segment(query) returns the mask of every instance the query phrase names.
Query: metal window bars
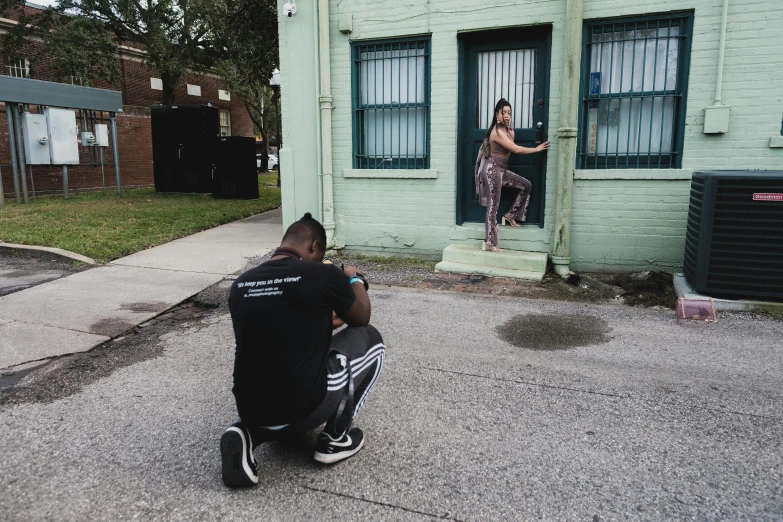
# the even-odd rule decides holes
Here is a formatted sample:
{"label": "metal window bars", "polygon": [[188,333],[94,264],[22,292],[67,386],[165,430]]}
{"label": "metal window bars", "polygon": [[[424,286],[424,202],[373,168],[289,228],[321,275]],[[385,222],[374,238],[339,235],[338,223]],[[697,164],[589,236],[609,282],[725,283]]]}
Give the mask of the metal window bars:
{"label": "metal window bars", "polygon": [[29,78],[30,74],[29,61],[27,58],[21,58],[17,60],[13,60],[7,57],[6,62],[6,72],[8,76],[20,78]]}
{"label": "metal window bars", "polygon": [[476,128],[485,129],[489,127],[495,117],[494,110],[495,105],[500,98],[505,98],[512,107],[512,125],[516,128],[533,128],[534,124],[533,112],[535,89],[536,49],[519,49],[477,53],[477,81]]}
{"label": "metal window bars", "polygon": [[429,168],[430,69],[429,64],[429,39],[410,40],[354,45],[354,82],[353,86],[354,126],[354,167],[367,169],[420,169]]}
{"label": "metal window bars", "polygon": [[578,168],[675,168],[679,154],[677,137],[683,113],[683,57],[687,42],[686,18],[604,23],[588,26],[585,45],[586,69],[583,87],[581,114],[582,123],[578,161]]}

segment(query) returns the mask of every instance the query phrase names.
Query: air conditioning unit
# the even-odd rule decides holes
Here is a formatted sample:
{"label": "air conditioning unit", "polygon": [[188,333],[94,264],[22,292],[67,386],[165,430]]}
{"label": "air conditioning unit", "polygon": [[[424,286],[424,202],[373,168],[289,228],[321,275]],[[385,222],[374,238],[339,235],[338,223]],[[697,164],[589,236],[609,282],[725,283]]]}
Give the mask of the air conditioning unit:
{"label": "air conditioning unit", "polygon": [[718,297],[751,297],[783,300],[783,171],[698,171],[693,174],[692,179],[684,262],[684,273],[694,289],[701,293]]}

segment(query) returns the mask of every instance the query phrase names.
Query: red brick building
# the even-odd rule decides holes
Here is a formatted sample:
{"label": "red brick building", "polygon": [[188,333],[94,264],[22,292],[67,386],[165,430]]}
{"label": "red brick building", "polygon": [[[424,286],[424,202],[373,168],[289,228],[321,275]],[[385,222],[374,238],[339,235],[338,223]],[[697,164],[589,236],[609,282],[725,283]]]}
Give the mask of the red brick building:
{"label": "red brick building", "polygon": [[[91,87],[122,91],[123,113],[117,115],[117,131],[122,187],[149,186],[153,184],[153,173],[150,106],[161,103],[162,85],[156,72],[146,64],[143,51],[123,46],[118,57],[121,71],[120,86],[114,86],[102,79],[91,79]],[[175,103],[180,104],[211,104],[220,110],[221,134],[253,137],[253,124],[242,101],[226,91],[225,85],[217,75],[205,73],[188,73],[183,82],[175,91]],[[39,41],[30,41],[23,50],[23,59],[11,61],[4,53],[0,41],[0,74],[43,80],[51,80],[51,72]],[[101,170],[99,165],[91,165],[88,157],[82,157],[80,165],[68,166],[70,190],[97,188],[101,186]],[[0,172],[6,199],[13,197],[13,182],[11,174],[7,121],[4,104],[0,103]],[[61,167],[33,166],[33,180],[28,166],[26,170],[28,189],[34,181],[36,193],[59,191],[63,188]],[[17,21],[0,17],[0,35],[8,31]],[[110,166],[106,170],[106,184],[112,188],[115,184],[114,169]],[[110,147],[105,155],[110,164],[112,156]],[[73,82],[80,85],[80,80],[76,77]],[[108,120],[108,114],[98,115]],[[36,10],[29,5],[26,10]],[[77,110],[77,122],[80,116]]]}

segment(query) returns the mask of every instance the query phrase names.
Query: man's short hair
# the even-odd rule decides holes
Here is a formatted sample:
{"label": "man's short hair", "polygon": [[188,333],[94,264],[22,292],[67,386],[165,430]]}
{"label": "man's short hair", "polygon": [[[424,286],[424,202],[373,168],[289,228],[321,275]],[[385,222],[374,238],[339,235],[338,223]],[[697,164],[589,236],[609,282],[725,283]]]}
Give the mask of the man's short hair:
{"label": "man's short hair", "polygon": [[299,243],[310,242],[316,240],[320,243],[322,250],[326,250],[326,235],[324,227],[315,219],[314,219],[310,213],[306,213],[300,220],[289,226],[283,238],[283,243]]}

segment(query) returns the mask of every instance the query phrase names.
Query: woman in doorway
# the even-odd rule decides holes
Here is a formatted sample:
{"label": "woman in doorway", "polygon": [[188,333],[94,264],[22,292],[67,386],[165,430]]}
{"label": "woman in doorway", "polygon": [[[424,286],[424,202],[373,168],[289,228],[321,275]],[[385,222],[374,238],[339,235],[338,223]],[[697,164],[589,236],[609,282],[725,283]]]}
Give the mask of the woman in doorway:
{"label": "woman in doorway", "polygon": [[511,207],[503,216],[503,225],[507,223],[514,227],[521,227],[520,223],[525,221],[532,188],[530,181],[508,170],[508,161],[511,154],[531,154],[547,150],[550,144],[548,140],[534,148],[521,147],[514,143],[514,131],[511,122],[512,107],[508,101],[502,98],[495,105],[495,117],[485,136],[483,147],[489,154],[486,165],[487,201],[487,210],[485,224],[486,237],[481,250],[491,249],[494,253],[503,251],[498,246],[497,212],[503,187],[513,188],[519,191]]}

